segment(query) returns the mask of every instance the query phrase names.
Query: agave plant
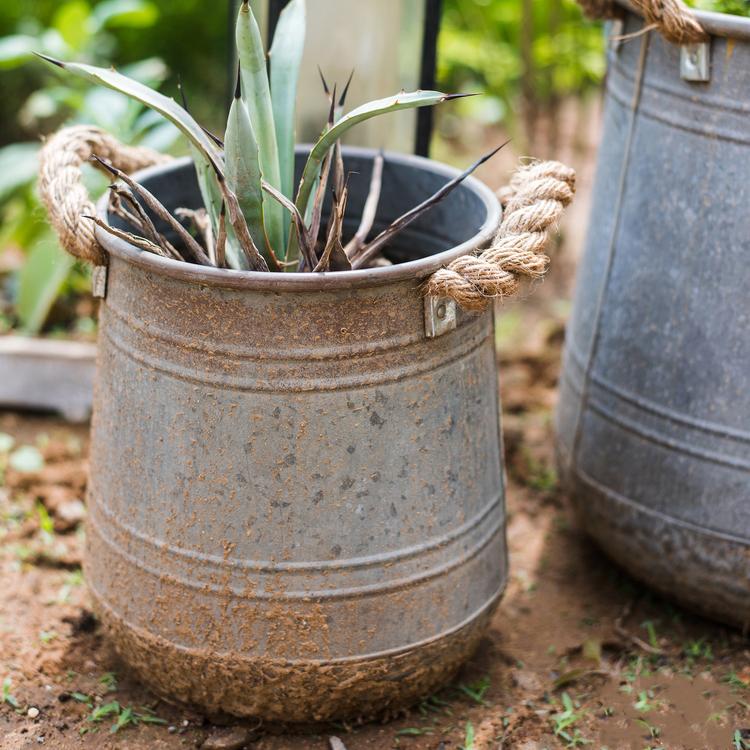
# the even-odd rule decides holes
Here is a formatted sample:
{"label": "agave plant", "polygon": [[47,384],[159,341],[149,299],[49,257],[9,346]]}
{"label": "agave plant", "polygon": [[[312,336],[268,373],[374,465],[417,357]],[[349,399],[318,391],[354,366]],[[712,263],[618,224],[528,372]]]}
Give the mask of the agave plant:
{"label": "agave plant", "polygon": [[[119,91],[151,108],[178,127],[189,140],[205,208],[197,211],[181,209],[172,217],[151,192],[101,159],[98,164],[119,180],[111,188],[111,206],[138,234],[113,228],[96,217],[89,217],[106,230],[141,248],[177,260],[240,270],[316,272],[368,266],[397,233],[445,196],[498,149],[477,162],[424,203],[399,218],[369,242],[379,200],[383,155],[375,160],[369,195],[357,233],[344,245],[343,223],[348,191],[339,139],[351,128],[366,120],[395,111],[435,105],[461,96],[434,91],[404,92],[343,112],[351,78],[339,97],[320,74],[330,102],[329,119],[309,154],[298,185],[294,186],[296,96],[305,38],[306,0],[291,0],[282,11],[268,57],[249,1],[243,0],[237,19],[236,38],[239,62],[235,95],[230,109],[223,140],[206,130],[191,116],[183,96],[183,105],[116,71],[84,64],[63,62],[47,57],[43,59],[91,82]],[[161,217],[179,241],[173,244],[156,227],[150,215]],[[323,202],[329,188],[334,197],[328,226],[322,227]]]}

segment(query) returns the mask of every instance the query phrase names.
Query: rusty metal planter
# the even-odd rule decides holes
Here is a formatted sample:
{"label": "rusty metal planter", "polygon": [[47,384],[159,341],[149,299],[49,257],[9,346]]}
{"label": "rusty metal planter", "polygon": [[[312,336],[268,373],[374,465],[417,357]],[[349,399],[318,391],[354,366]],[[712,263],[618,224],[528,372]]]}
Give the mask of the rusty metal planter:
{"label": "rusty metal planter", "polygon": [[[750,184],[750,20],[698,12],[699,22],[713,35],[709,43],[680,49],[653,33],[621,43],[611,52],[604,128],[589,234],[566,343],[558,421],[560,463],[584,528],[625,568],[657,589],[710,616],[745,627],[750,621],[750,392],[750,298],[747,293]],[[642,28],[642,19],[629,11],[622,32],[628,34]]]}
{"label": "rusty metal planter", "polygon": [[[86,573],[98,613],[124,659],[158,694],[216,712],[297,722],[376,713],[423,696],[447,679],[474,649],[503,590],[506,570],[503,487],[492,313],[458,316],[455,329],[428,339],[420,282],[445,262],[487,242],[498,224],[499,207],[493,195],[477,181],[470,180],[415,229],[395,253],[407,263],[386,268],[331,274],[260,274],[201,268],[144,254],[102,232],[97,236],[110,257],[106,298],[102,308],[93,426]],[[415,157],[387,157],[381,218],[389,220],[442,184],[454,171]],[[183,162],[143,172],[141,179],[170,208],[198,203],[192,165]],[[364,203],[373,153],[352,148],[346,152],[354,216]]]}

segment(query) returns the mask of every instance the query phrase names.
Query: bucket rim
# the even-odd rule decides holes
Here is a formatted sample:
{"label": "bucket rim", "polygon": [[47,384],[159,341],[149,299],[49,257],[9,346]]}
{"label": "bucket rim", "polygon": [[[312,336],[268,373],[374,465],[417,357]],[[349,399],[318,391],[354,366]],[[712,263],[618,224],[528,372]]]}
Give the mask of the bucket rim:
{"label": "bucket rim", "polygon": [[[717,12],[691,8],[692,12],[704,30],[709,34],[714,36],[727,37],[738,40],[750,41],[750,18]],[[617,0],[618,4],[632,13],[641,15],[630,0]]]}
{"label": "bucket rim", "polygon": [[[276,273],[214,268],[166,258],[137,248],[129,243],[113,236],[97,226],[94,234],[107,254],[130,264],[172,279],[208,286],[261,291],[307,291],[342,290],[366,287],[410,280],[420,281],[457,258],[485,248],[495,235],[502,215],[502,209],[497,198],[490,188],[475,177],[468,177],[460,187],[469,190],[479,197],[486,210],[485,219],[475,234],[461,243],[441,252],[419,259],[384,267],[316,273],[280,272]],[[460,174],[460,170],[440,162],[419,156],[386,151],[384,155],[387,161],[418,170],[428,170],[449,180]],[[166,164],[147,168],[134,174],[134,178],[140,181],[170,171],[182,168],[193,162],[190,156],[176,159]],[[373,160],[380,151],[375,149],[351,146],[343,146],[343,154]],[[108,198],[106,192],[97,203],[97,213],[102,220],[109,221]],[[296,153],[309,151],[310,146],[296,146]]]}

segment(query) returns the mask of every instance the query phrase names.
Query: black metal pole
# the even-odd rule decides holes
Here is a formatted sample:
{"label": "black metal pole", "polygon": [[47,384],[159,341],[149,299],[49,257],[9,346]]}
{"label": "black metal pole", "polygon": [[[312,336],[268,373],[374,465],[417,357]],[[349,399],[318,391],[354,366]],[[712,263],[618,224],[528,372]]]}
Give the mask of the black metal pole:
{"label": "black metal pole", "polygon": [[[442,11],[442,0],[425,0],[425,15],[422,45],[422,54],[419,87],[424,90],[434,89],[436,85],[437,51]],[[429,156],[430,143],[434,125],[433,107],[424,107],[417,110],[417,122],[415,144],[415,154],[422,156]]]}
{"label": "black metal pole", "polygon": [[227,105],[227,111],[233,99],[236,82],[237,70],[237,58],[235,36],[235,29],[236,21],[240,0],[229,0],[227,10],[228,14],[227,27],[227,66],[228,70],[227,81],[227,92],[226,99]]}
{"label": "black metal pole", "polygon": [[280,15],[288,0],[269,0],[268,17],[267,46],[269,50],[270,48],[279,18]]}

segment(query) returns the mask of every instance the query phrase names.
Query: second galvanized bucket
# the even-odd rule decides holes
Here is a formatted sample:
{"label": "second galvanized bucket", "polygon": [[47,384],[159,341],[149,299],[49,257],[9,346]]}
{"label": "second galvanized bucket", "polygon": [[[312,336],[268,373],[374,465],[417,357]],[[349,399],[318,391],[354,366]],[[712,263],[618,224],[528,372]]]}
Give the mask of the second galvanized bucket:
{"label": "second galvanized bucket", "polygon": [[[100,323],[98,374],[93,426],[86,575],[99,614],[123,657],[158,694],[216,712],[295,722],[372,714],[428,694],[449,677],[475,648],[504,589],[506,570],[503,486],[492,312],[465,314],[448,306],[425,306],[419,283],[448,261],[486,244],[497,229],[501,209],[490,190],[470,179],[449,200],[415,226],[396,253],[404,263],[387,268],[317,275],[243,273],[182,264],[139,251],[103,232],[97,235],[110,260]],[[388,155],[380,216],[385,223],[444,184],[454,171],[417,158]],[[199,203],[192,165],[182,162],[143,173],[140,180],[170,208]],[[374,155],[368,151],[349,150],[346,155],[353,219],[365,202]]]}
{"label": "second galvanized bucket", "polygon": [[[603,136],[588,239],[566,343],[558,420],[560,462],[584,528],[625,568],[659,590],[712,617],[746,627],[750,619],[750,296],[747,292],[750,217],[750,19],[697,12],[698,23],[711,35],[706,42],[679,47],[651,31],[611,45]],[[628,10],[616,35],[640,32],[645,24],[639,16]]]}

